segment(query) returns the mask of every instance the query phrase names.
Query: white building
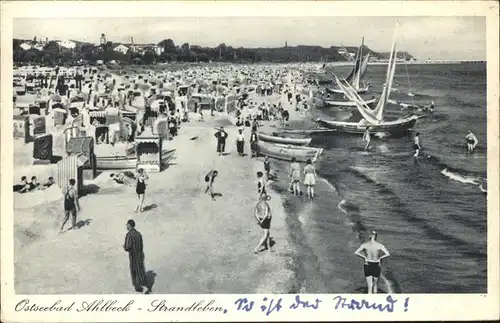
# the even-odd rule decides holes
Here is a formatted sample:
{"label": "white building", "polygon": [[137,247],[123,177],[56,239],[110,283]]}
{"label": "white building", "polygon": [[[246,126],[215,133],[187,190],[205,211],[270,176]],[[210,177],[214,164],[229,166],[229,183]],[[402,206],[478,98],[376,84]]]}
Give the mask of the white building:
{"label": "white building", "polygon": [[24,50],[28,50],[32,48],[32,46],[27,43],[22,43],[20,46],[20,48]]}
{"label": "white building", "polygon": [[117,46],[112,50],[119,52],[121,52],[123,54],[127,54],[127,53],[129,49],[128,47],[122,44],[121,44]]}
{"label": "white building", "polygon": [[64,40],[66,41],[59,41],[57,42],[59,46],[65,49],[72,50],[74,50],[76,47],[76,43],[72,41],[68,40]]}
{"label": "white building", "polygon": [[44,44],[39,43],[35,45],[34,44],[33,48],[39,51],[42,51],[44,48]]}
{"label": "white building", "polygon": [[157,55],[161,55],[164,51],[164,47],[160,46],[155,46],[154,49]]}

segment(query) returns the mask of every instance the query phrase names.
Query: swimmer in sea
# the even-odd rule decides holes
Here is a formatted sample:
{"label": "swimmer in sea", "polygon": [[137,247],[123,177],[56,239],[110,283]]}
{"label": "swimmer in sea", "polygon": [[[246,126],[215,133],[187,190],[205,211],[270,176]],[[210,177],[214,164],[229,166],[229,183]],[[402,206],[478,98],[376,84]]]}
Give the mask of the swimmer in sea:
{"label": "swimmer in sea", "polygon": [[[376,241],[378,235],[376,231],[371,231],[369,237],[369,241],[362,244],[354,253],[365,260],[364,267],[364,273],[367,283],[368,290],[367,291],[368,294],[374,293],[375,295],[377,292],[377,283],[379,278],[381,274],[381,265],[380,261],[385,258],[391,256],[387,250],[384,245]],[[384,254],[380,255],[381,251]]]}
{"label": "swimmer in sea", "polygon": [[421,149],[420,142],[419,133],[417,132],[414,138],[413,150],[414,149],[415,151],[415,155],[414,153],[413,157],[418,157]]}
{"label": "swimmer in sea", "polygon": [[473,134],[471,130],[468,130],[468,134],[465,136],[467,143],[468,153],[471,154],[472,154],[474,150],[478,143],[478,141],[477,137]]}
{"label": "swimmer in sea", "polygon": [[364,149],[366,152],[369,148],[370,144],[370,127],[367,127],[365,132],[363,136],[363,141],[366,141],[366,145]]}

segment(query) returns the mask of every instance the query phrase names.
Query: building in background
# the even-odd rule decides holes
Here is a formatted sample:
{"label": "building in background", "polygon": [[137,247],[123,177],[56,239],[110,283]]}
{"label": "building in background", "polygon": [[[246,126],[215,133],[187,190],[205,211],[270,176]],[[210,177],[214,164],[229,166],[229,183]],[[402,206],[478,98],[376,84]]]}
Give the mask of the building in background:
{"label": "building in background", "polygon": [[123,54],[127,54],[127,53],[129,50],[130,49],[126,46],[122,44],[119,45],[113,48],[114,51],[119,52]]}
{"label": "building in background", "polygon": [[65,50],[71,51],[75,50],[76,46],[76,43],[70,40],[65,40],[63,41],[58,41],[57,44],[59,45],[60,49]]}

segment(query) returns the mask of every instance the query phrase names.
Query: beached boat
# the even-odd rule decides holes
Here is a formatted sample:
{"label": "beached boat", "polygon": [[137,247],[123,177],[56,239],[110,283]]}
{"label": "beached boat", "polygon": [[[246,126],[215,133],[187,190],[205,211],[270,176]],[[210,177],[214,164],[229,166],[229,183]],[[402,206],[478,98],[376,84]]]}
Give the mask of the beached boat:
{"label": "beached boat", "polygon": [[[367,70],[368,64],[370,57],[370,52],[365,55],[363,54],[364,42],[364,38],[363,36],[361,46],[359,47],[356,55],[355,64],[349,75],[343,80],[350,84],[357,93],[366,93],[369,89],[370,85],[363,82],[363,78]],[[337,88],[332,89],[326,88],[326,91],[330,93],[342,94],[344,93],[341,88],[335,89]]]}
{"label": "beached boat", "polygon": [[265,142],[275,143],[289,145],[306,146],[310,143],[312,139],[310,138],[298,138],[282,137],[267,135],[262,133],[258,133],[258,139]]}
{"label": "beached boat", "polygon": [[394,37],[391,50],[386,77],[386,84],[378,101],[376,107],[372,110],[348,82],[340,80],[334,75],[336,81],[339,87],[349,99],[353,102],[363,118],[360,122],[330,121],[319,119],[315,120],[318,124],[326,128],[341,132],[363,134],[369,126],[371,132],[382,132],[391,134],[402,133],[411,130],[415,125],[419,117],[414,115],[409,117],[396,120],[388,121],[384,120],[384,109],[389,101],[389,97],[394,76],[397,57],[395,39]]}
{"label": "beached boat", "polygon": [[259,150],[259,154],[282,160],[290,161],[294,156],[298,162],[304,162],[310,159],[314,162],[323,152],[323,148],[302,147],[289,145],[273,144],[262,142],[258,143]]}
{"label": "beached boat", "polygon": [[[117,169],[115,170],[126,169],[135,169],[137,164],[137,159],[135,155],[130,156],[100,156],[96,157],[96,168],[103,170],[112,170]],[[166,164],[171,158],[175,152],[175,148],[170,150],[166,150],[162,151],[162,164]]]}
{"label": "beached boat", "polygon": [[[368,92],[370,88],[370,85],[368,84],[364,84],[363,87],[359,87],[357,91],[357,93],[362,94]],[[343,94],[342,90],[340,89],[335,89],[325,88],[325,90],[327,93],[334,94]]]}
{"label": "beached boat", "polygon": [[[356,107],[356,103],[352,101],[341,101],[327,100],[323,100],[325,105],[331,106],[348,107]],[[374,104],[376,101],[376,99],[371,99],[363,102],[367,105],[369,105]]]}
{"label": "beached boat", "polygon": [[112,169],[136,169],[137,159],[135,156],[126,157],[128,156],[102,156],[100,157],[96,157],[96,168],[101,170]]}

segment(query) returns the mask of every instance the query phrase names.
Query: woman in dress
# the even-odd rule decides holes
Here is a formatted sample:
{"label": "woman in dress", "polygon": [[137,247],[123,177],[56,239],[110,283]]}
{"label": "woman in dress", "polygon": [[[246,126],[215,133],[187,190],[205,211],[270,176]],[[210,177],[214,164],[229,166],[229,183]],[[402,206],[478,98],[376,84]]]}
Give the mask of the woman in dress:
{"label": "woman in dress", "polygon": [[307,188],[307,192],[308,196],[311,200],[314,198],[314,187],[317,176],[315,171],[315,167],[312,164],[312,162],[309,158],[306,162],[306,165],[304,169],[304,173],[305,177],[304,180],[304,184]]}
{"label": "woman in dress", "polygon": [[136,212],[138,211],[142,213],[143,211],[143,207],[145,198],[146,182],[148,178],[147,174],[146,174],[142,168],[138,168],[138,173],[136,177],[136,193],[138,197],[139,201],[139,203],[135,211]]}
{"label": "woman in dress", "polygon": [[295,196],[299,196],[300,194],[300,164],[297,162],[295,157],[293,157],[291,161],[289,175],[291,182],[291,189],[292,191]]}

